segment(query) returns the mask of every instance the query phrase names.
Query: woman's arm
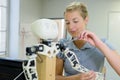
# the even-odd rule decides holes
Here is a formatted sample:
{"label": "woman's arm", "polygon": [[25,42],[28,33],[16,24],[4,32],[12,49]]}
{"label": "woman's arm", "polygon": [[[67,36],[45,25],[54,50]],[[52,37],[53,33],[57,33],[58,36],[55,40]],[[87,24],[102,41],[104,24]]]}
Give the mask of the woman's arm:
{"label": "woman's arm", "polygon": [[70,76],[63,76],[63,60],[58,58],[56,58],[56,80],[92,80],[90,79],[95,80],[95,78],[96,76],[94,71],[91,71],[87,73],[78,74]]}
{"label": "woman's arm", "polygon": [[100,41],[96,44],[98,44],[98,48],[102,51],[106,58],[109,63],[112,67],[118,74],[119,76],[120,74],[120,56],[116,51],[112,50],[109,49],[107,45],[106,45],[101,41]]}
{"label": "woman's arm", "polygon": [[81,34],[79,39],[85,40],[86,41],[97,47],[100,51],[101,50],[109,63],[118,74],[119,76],[120,74],[120,56],[117,52],[112,50],[104,43],[93,33],[89,31],[83,31],[83,33]]}
{"label": "woman's arm", "polygon": [[56,58],[56,80],[79,80],[81,79],[77,79],[77,76],[67,77],[63,76],[63,60],[62,59]]}

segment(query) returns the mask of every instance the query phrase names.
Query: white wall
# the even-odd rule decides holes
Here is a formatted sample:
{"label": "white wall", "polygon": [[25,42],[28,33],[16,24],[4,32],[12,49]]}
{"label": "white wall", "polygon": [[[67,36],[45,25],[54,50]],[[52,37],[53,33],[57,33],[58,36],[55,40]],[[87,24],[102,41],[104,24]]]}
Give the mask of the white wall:
{"label": "white wall", "polygon": [[40,19],[42,10],[41,9],[42,6],[40,5],[42,4],[41,1],[42,0],[20,0],[20,16],[21,14],[20,19],[20,26],[19,30],[20,28],[19,32],[20,38],[19,42],[20,48],[19,53],[20,51],[19,56],[20,58],[24,59],[25,58],[26,50],[25,52],[26,47],[30,46],[37,43],[38,42],[33,34],[32,35],[31,28],[30,27],[32,22],[38,19]]}
{"label": "white wall", "polygon": [[21,24],[25,24],[23,23],[27,24],[25,23],[30,23],[37,19],[38,19],[42,16],[41,13],[42,12],[41,7],[42,7],[41,4],[42,6],[41,0],[20,0],[20,13],[21,17],[20,15]]}
{"label": "white wall", "polygon": [[42,0],[42,17],[45,18],[43,17],[48,18],[63,18],[63,14],[64,10],[67,5],[68,4],[73,1],[75,0]]}

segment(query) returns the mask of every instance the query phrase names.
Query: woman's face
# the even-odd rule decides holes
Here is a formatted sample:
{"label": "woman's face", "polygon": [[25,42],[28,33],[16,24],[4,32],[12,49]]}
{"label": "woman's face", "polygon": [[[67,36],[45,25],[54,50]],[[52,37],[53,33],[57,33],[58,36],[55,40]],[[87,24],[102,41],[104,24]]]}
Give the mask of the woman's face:
{"label": "woman's face", "polygon": [[81,32],[84,30],[85,30],[86,25],[88,21],[88,18],[83,19],[79,12],[78,11],[75,11],[71,12],[66,12],[64,16],[65,18],[65,23],[68,31],[71,35],[73,37],[79,37]]}

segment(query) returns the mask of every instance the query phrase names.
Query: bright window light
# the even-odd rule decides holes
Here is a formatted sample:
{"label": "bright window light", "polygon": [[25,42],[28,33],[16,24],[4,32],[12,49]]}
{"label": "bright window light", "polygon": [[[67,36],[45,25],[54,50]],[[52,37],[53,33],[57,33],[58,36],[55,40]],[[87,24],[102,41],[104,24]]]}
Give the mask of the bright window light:
{"label": "bright window light", "polygon": [[6,42],[7,38],[6,40],[7,30],[7,9],[8,5],[7,7],[8,3],[6,2],[9,0],[0,0],[0,55],[7,53],[6,52],[6,44],[7,40]]}

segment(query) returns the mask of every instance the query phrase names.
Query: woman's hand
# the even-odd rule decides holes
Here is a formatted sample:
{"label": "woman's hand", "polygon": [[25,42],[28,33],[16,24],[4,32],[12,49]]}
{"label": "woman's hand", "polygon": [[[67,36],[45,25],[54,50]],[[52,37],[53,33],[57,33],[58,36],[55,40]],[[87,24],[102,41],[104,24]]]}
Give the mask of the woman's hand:
{"label": "woman's hand", "polygon": [[77,75],[80,77],[80,80],[95,80],[96,78],[96,73],[94,71],[90,71],[86,73],[83,73]]}
{"label": "woman's hand", "polygon": [[98,43],[102,41],[92,32],[85,30],[79,35],[81,36],[77,37],[81,40],[84,40],[88,42],[94,46],[98,46],[99,44]]}

